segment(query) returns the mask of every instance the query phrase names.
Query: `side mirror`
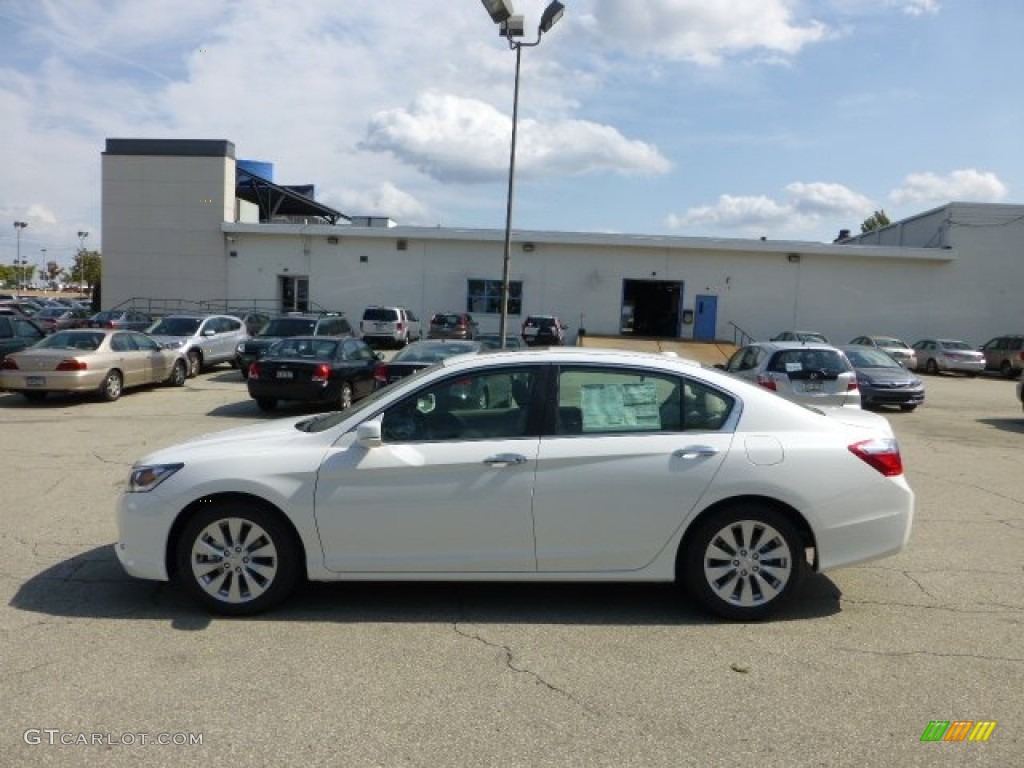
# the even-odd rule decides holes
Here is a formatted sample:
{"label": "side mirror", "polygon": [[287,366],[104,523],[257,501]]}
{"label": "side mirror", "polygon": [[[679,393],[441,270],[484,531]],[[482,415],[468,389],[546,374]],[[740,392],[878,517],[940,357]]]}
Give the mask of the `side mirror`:
{"label": "side mirror", "polygon": [[368,449],[382,446],[382,439],[381,422],[379,418],[359,424],[357,428],[356,434],[358,446]]}
{"label": "side mirror", "polygon": [[205,337],[207,337],[212,336],[216,334],[215,330],[211,328],[208,328],[203,330],[201,335]]}

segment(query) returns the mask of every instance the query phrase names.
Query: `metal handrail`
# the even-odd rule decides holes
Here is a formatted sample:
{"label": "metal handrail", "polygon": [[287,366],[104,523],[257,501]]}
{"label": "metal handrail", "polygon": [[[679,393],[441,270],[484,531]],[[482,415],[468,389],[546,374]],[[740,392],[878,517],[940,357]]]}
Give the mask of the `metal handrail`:
{"label": "metal handrail", "polygon": [[732,327],[733,331],[733,344],[738,347],[746,346],[749,343],[756,341],[756,338],[751,334],[736,324],[728,320],[728,325]]}
{"label": "metal handrail", "polygon": [[[124,300],[110,309],[117,310],[130,310],[139,311],[155,317],[177,314],[204,314],[238,312],[261,312],[273,315],[282,313],[280,299],[248,299],[230,300],[226,299],[208,300],[193,300],[134,297]],[[325,313],[331,311],[310,300],[306,311],[313,313]]]}

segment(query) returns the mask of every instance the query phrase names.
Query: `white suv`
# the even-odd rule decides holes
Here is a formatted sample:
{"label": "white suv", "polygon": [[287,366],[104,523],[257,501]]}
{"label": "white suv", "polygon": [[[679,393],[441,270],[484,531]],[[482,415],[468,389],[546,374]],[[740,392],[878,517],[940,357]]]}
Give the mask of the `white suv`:
{"label": "white suv", "polygon": [[360,324],[360,332],[363,339],[369,344],[393,345],[403,347],[412,341],[420,339],[422,335],[420,321],[413,312],[402,307],[369,306],[365,309]]}
{"label": "white suv", "polygon": [[249,335],[245,326],[239,318],[225,315],[174,315],[165,317],[147,331],[162,347],[179,350],[185,355],[189,365],[188,376],[194,377],[207,367],[224,362],[236,366],[235,351],[238,344],[248,339]]}

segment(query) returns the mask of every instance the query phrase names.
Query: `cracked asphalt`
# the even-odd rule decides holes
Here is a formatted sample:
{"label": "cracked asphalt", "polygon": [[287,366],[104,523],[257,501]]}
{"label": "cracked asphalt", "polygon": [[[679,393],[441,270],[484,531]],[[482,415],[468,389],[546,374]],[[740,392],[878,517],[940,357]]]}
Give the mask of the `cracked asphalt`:
{"label": "cracked asphalt", "polygon": [[[310,584],[280,611],[253,619],[210,618],[172,587],[128,579],[113,556],[115,502],[131,462],[149,450],[204,433],[263,420],[236,373],[224,367],[189,381],[185,388],[132,391],[114,403],[56,397],[37,405],[0,392],[0,543],[0,701],[0,766],[73,765],[178,766],[219,764],[377,766],[645,766],[768,764],[791,766],[1024,765],[1024,419],[1011,382],[994,378],[928,378],[928,402],[914,414],[890,413],[919,504],[910,544],[898,557],[809,578],[791,608],[769,624],[733,624],[711,620],[669,586],[601,585]],[[932,720],[986,720],[998,723],[987,743],[921,743],[919,738]],[[153,745],[160,733],[201,735],[201,746]],[[101,744],[60,744],[97,734]]]}

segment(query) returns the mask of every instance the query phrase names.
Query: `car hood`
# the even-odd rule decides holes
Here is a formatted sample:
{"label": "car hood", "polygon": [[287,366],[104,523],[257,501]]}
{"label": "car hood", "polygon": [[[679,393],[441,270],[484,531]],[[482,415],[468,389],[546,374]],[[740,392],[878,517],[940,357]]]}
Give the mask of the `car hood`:
{"label": "car hood", "polygon": [[307,433],[297,430],[295,424],[310,418],[307,414],[211,433],[150,453],[137,461],[136,465],[197,461],[207,458],[220,458],[226,455],[236,456],[246,454],[278,452],[286,450],[288,444],[294,440],[306,440],[323,437],[326,433]]}

